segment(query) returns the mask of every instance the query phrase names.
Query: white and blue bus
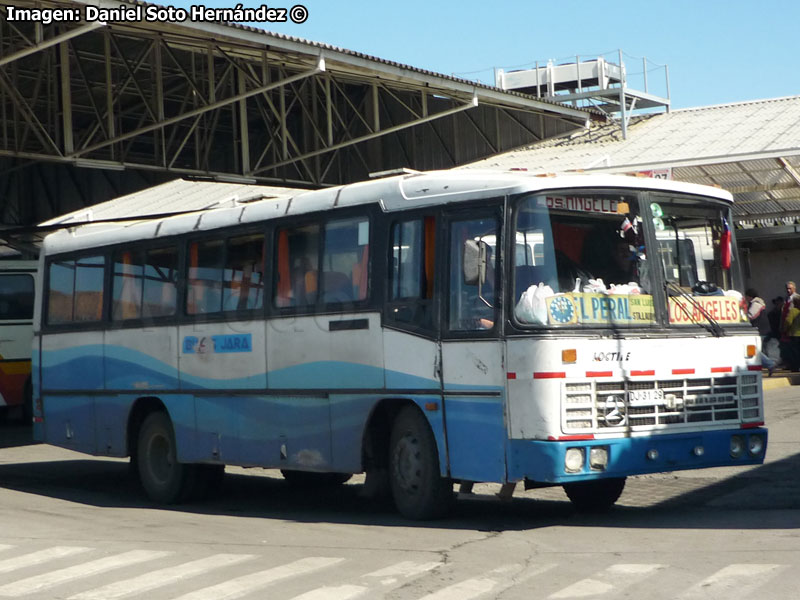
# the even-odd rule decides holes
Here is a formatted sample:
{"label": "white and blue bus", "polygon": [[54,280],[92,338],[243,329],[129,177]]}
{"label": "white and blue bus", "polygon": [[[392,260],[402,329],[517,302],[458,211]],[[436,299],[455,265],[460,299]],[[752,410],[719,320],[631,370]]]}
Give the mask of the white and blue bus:
{"label": "white and blue bus", "polygon": [[617,501],[628,475],[763,462],[766,448],[758,336],[740,309],[742,278],[731,236],[731,195],[718,189],[662,180],[613,176],[551,176],[460,171],[411,174],[192,214],[139,222],[87,224],[48,235],[42,248],[34,327],[34,422],[38,440],[95,455],[132,458],[146,493],[157,502],[177,503],[203,491],[231,464],[280,469],[289,480],[333,484],[365,471],[369,487],[388,492],[404,516],[426,520],[446,513],[456,482],[524,483],[526,488],[560,485],[578,508],[603,509]]}

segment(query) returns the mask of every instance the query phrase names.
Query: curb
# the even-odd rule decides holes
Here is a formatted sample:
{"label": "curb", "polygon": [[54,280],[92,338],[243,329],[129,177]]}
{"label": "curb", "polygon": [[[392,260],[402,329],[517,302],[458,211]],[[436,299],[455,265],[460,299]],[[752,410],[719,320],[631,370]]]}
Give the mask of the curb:
{"label": "curb", "polygon": [[762,390],[767,391],[786,387],[790,387],[793,383],[789,377],[762,377]]}

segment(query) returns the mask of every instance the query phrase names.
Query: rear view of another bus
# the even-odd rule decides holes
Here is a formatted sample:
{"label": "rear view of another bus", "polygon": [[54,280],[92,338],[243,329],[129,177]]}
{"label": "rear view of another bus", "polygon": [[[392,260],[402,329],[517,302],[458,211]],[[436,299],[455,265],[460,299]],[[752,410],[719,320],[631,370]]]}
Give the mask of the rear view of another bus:
{"label": "rear view of another bus", "polygon": [[17,260],[0,260],[0,417],[12,419],[23,419],[27,424],[31,419],[31,347],[33,331],[32,325],[36,271],[37,265],[36,261]]}

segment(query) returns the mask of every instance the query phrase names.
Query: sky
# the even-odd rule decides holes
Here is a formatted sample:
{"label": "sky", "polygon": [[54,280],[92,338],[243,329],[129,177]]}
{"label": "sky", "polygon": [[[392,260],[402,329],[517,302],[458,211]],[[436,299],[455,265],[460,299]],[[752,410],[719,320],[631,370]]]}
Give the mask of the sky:
{"label": "sky", "polygon": [[[695,107],[800,94],[799,34],[800,0],[673,0],[628,2],[575,0],[495,0],[491,3],[474,0],[410,0],[390,2],[379,0],[275,0],[269,7],[290,9],[301,3],[309,15],[304,23],[248,23],[264,29],[327,44],[428,70],[493,84],[495,67],[509,70],[544,65],[550,60],[557,64],[600,57],[617,63],[622,49],[631,87],[643,89],[643,57],[647,62],[649,92],[666,96],[666,64],[669,76],[669,93],[673,108]],[[186,8],[204,0],[154,0],[160,4]],[[236,2],[206,0],[205,7],[235,7]],[[266,2],[242,0],[243,7],[259,7]]]}

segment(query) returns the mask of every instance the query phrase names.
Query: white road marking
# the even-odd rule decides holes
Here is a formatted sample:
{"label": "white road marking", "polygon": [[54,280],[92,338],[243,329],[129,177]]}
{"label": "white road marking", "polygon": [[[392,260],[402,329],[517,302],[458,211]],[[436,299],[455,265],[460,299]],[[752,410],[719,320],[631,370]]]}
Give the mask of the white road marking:
{"label": "white road marking", "polygon": [[731,564],[694,585],[677,597],[681,600],[688,600],[729,597],[734,591],[737,597],[746,597],[750,592],[763,585],[770,575],[774,576],[779,569],[786,565],[770,564]]}
{"label": "white road marking", "polygon": [[369,573],[363,575],[362,577],[378,578],[382,578],[381,584],[386,585],[390,585],[396,582],[398,577],[407,578],[421,574],[443,565],[441,562],[428,562],[420,563],[409,561],[403,561],[382,569]]}
{"label": "white road marking", "polygon": [[349,600],[361,596],[367,592],[368,588],[363,586],[349,585],[343,585],[334,587],[324,587],[316,589],[295,597],[291,600]]}
{"label": "white road marking", "polygon": [[463,581],[441,589],[436,592],[424,596],[419,600],[470,600],[493,590],[498,583],[496,580],[485,578],[476,578]]}
{"label": "white road marking", "polygon": [[67,568],[49,572],[45,574],[24,579],[0,587],[0,596],[11,597],[29,594],[44,590],[75,580],[85,578],[119,568],[160,558],[172,554],[168,552],[135,550],[132,551],[96,560]]}
{"label": "white road marking", "polygon": [[242,597],[262,588],[270,585],[280,580],[305,574],[328,567],[343,561],[343,558],[312,557],[298,560],[294,562],[226,581],[220,584],[201,589],[182,596],[174,600],[229,600]]}
{"label": "white road marking", "polygon": [[0,561],[0,573],[5,573],[19,569],[40,564],[59,558],[70,556],[89,551],[91,548],[81,547],[56,546],[27,554],[3,560]]}
{"label": "white road marking", "polygon": [[237,554],[219,554],[202,559],[150,572],[140,576],[117,582],[108,585],[71,596],[69,600],[114,600],[153,590],[197,575],[255,558],[255,555]]}
{"label": "white road marking", "polygon": [[659,564],[616,564],[596,574],[591,578],[583,579],[552,594],[548,598],[555,600],[597,596],[614,592],[618,592],[638,582],[664,566]]}

